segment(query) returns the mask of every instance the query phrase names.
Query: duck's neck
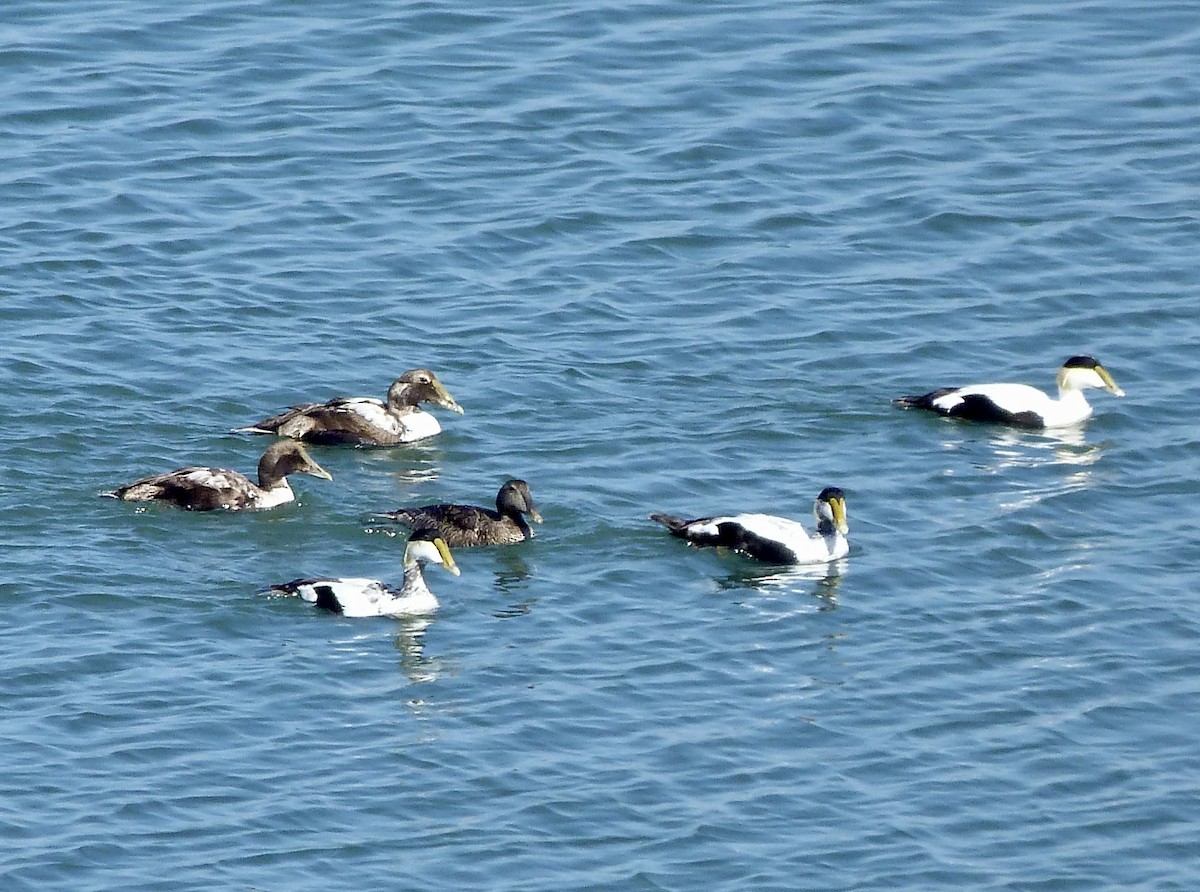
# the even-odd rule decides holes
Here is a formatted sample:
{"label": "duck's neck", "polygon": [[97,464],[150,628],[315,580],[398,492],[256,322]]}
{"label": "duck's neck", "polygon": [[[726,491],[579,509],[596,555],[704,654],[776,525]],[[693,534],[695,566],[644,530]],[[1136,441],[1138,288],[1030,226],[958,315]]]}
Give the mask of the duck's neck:
{"label": "duck's neck", "polygon": [[404,566],[404,579],[398,598],[403,601],[402,612],[415,614],[435,612],[439,605],[436,597],[428,587],[424,578],[423,568],[418,562],[413,562]]}
{"label": "duck's neck", "polygon": [[831,558],[836,558],[848,553],[848,544],[843,534],[838,531],[832,520],[820,520],[817,526],[817,535],[822,541],[827,550],[828,554]]}
{"label": "duck's neck", "polygon": [[396,414],[405,414],[417,410],[418,400],[415,393],[411,387],[404,386],[392,388],[388,393],[386,401],[387,409]]}
{"label": "duck's neck", "polygon": [[432,594],[425,581],[423,569],[418,561],[413,561],[404,565],[404,577],[402,587],[403,594],[407,597],[412,596],[419,597]]}
{"label": "duck's neck", "polygon": [[841,536],[833,520],[823,518],[818,521],[817,526],[817,534],[829,544],[832,545]]}
{"label": "duck's neck", "polygon": [[281,485],[287,486],[285,474],[280,473],[279,462],[271,461],[269,456],[264,456],[257,469],[258,485],[261,489],[269,491]]}
{"label": "duck's neck", "polygon": [[499,512],[501,516],[509,519],[518,529],[526,540],[534,537],[534,532],[521,511],[511,507],[500,507]]}
{"label": "duck's neck", "polygon": [[1047,420],[1049,426],[1070,424],[1087,418],[1093,411],[1082,390],[1074,388],[1064,388],[1060,386],[1058,392],[1058,402],[1056,418]]}

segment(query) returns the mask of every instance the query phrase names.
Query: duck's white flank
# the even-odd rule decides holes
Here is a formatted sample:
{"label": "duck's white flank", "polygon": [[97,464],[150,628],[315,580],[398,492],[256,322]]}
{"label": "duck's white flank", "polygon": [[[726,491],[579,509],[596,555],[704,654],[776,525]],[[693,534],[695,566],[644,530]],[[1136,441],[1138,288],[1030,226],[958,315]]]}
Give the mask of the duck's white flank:
{"label": "duck's white flank", "polygon": [[793,552],[797,563],[821,562],[835,560],[848,554],[849,544],[847,538],[835,529],[825,535],[809,533],[802,523],[788,518],[766,514],[752,513],[715,518],[705,525],[705,531],[714,535],[718,534],[717,523],[732,522],[759,537],[779,544]]}
{"label": "duck's white flank", "polygon": [[[336,578],[302,583],[296,587],[296,592],[303,600],[314,604],[328,596],[332,597],[340,607],[342,615],[350,617],[394,616],[423,615],[437,611],[439,602],[423,580],[409,585],[407,578],[402,592],[394,591],[380,581],[366,578]],[[322,588],[327,589],[328,595],[318,592]]]}
{"label": "duck's white flank", "polygon": [[1043,427],[1065,427],[1084,421],[1094,412],[1081,390],[1076,389],[1061,391],[1058,400],[1032,386],[1016,383],[995,383],[968,386],[932,400],[935,409],[944,414],[951,414],[971,396],[981,397],[988,400],[1001,410],[1014,416],[1031,413],[1039,418]]}

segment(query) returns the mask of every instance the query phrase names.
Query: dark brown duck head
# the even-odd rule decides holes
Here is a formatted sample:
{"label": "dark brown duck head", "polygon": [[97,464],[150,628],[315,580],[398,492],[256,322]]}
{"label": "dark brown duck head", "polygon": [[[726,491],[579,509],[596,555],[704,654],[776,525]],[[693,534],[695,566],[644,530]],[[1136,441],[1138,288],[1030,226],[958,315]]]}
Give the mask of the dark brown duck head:
{"label": "dark brown duck head", "polygon": [[263,454],[258,465],[259,488],[268,490],[273,488],[288,475],[294,473],[305,473],[322,479],[331,480],[331,475],[317,464],[298,441],[287,439],[274,442]]}
{"label": "dark brown duck head", "polygon": [[534,504],[527,481],[517,479],[510,479],[503,484],[498,493],[496,500],[497,511],[503,516],[515,516],[526,515],[536,523],[542,523],[543,519]]}

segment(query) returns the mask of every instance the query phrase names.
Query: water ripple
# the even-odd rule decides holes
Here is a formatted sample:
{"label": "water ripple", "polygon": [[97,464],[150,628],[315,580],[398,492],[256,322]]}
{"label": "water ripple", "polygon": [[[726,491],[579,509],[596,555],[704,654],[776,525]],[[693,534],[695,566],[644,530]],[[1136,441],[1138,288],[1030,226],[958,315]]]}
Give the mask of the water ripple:
{"label": "water ripple", "polygon": [[[349,885],[464,889],[519,875],[528,889],[1188,887],[1193,879],[1195,564],[1195,375],[1193,216],[1197,90],[1187,72],[1195,18],[1183,4],[980,8],[768,3],[444,8],[436,4],[267,5],[15,2],[0,59],[8,88],[0,111],[3,293],[6,476],[0,648],[6,667],[1,870],[14,888],[203,888]],[[101,500],[97,493],[141,474],[197,462],[252,470],[266,442],[227,431],[298,400],[381,394],[401,371],[433,366],[465,408],[433,442],[388,451],[316,449],[334,481],[297,480],[298,502],[270,513],[213,517]],[[486,504],[506,475],[529,478],[547,523],[520,549],[460,553],[461,577],[430,573],[443,608],[428,622],[349,621],[258,592],[265,583],[310,572],[399,577],[402,540],[368,533],[370,512],[449,499]],[[1130,396],[1098,399],[1086,429],[1054,434],[997,431],[894,410],[890,398],[925,387],[1000,379],[1051,387],[1056,365],[1080,351],[1100,356]],[[836,567],[786,572],[683,546],[644,518],[649,511],[764,510],[805,519],[824,484],[847,489],[853,553]]]}

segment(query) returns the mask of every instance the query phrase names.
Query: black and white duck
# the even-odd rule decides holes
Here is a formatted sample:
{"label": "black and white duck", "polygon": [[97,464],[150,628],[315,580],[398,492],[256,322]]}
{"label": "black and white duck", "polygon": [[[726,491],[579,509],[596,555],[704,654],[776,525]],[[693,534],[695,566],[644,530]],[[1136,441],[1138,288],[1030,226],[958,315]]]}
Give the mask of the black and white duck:
{"label": "black and white duck", "polygon": [[810,535],[802,524],[792,519],[768,514],[749,513],[714,516],[688,520],[665,514],[651,514],[649,518],[664,525],[674,536],[685,539],[692,545],[727,548],[755,559],[773,564],[801,564],[829,562],[845,556],[849,550],[845,495],[840,488],[828,487],[821,491],[814,504],[816,532]]}
{"label": "black and white duck", "polygon": [[1077,424],[1088,418],[1093,411],[1084,394],[1084,389],[1101,388],[1118,397],[1124,396],[1124,392],[1115,382],[1107,370],[1093,357],[1080,355],[1069,358],[1059,370],[1056,377],[1058,394],[1057,399],[1026,384],[1006,383],[979,384],[965,387],[946,387],[923,394],[902,397],[893,401],[898,407],[930,410],[946,417],[1040,429],[1065,427]]}
{"label": "black and white duck", "polygon": [[269,587],[266,592],[283,596],[297,596],[319,608],[349,617],[387,616],[391,617],[420,616],[435,612],[440,604],[424,580],[424,566],[434,563],[457,577],[460,571],[444,540],[434,530],[423,529],[413,532],[406,545],[403,560],[404,577],[400,587],[392,587],[378,580],[363,578],[302,578]]}

